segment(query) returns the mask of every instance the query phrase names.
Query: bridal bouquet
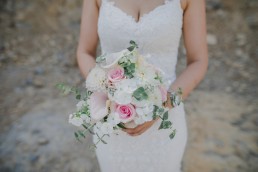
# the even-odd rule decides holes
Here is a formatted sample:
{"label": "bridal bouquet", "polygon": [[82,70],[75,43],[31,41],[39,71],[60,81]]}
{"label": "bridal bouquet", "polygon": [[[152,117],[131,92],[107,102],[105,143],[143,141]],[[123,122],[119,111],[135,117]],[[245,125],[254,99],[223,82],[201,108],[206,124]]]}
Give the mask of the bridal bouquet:
{"label": "bridal bouquet", "polygon": [[[168,119],[168,110],[170,109],[164,107],[164,104],[167,100],[167,91],[163,81],[163,75],[161,70],[146,61],[144,56],[138,53],[137,49],[138,47],[134,41],[130,41],[130,47],[122,51],[110,54],[104,54],[96,58],[96,65],[89,73],[86,80],[86,88],[83,95],[75,88],[68,87],[62,84],[57,86],[65,92],[73,92],[76,94],[76,98],[80,100],[77,105],[77,111],[69,115],[69,122],[72,124],[81,128],[82,129],[75,133],[75,137],[78,139],[85,136],[86,131],[96,135],[99,139],[95,146],[100,142],[106,143],[103,138],[106,136],[110,136],[110,134],[115,133],[122,128],[126,128],[132,124],[137,125],[159,118],[162,120],[159,129],[171,129],[171,133],[169,136],[171,139],[175,136],[176,130],[172,128],[172,123]],[[179,105],[182,100],[180,99],[175,99],[173,104]],[[177,94],[181,94],[180,89]]]}

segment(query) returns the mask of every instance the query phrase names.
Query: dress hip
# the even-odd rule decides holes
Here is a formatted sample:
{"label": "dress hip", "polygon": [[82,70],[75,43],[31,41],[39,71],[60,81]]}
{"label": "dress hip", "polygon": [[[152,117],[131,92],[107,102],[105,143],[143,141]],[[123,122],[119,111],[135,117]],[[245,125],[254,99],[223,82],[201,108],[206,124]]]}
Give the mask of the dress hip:
{"label": "dress hip", "polygon": [[[157,130],[160,124],[160,120],[154,123],[152,127],[139,136],[131,136],[122,131],[119,131],[119,135],[111,135],[111,137],[106,137],[104,140],[108,143],[106,144],[101,143],[97,145],[96,153],[98,161],[100,166],[101,172],[142,172],[146,171],[151,172],[181,172],[181,163],[187,141],[187,129],[185,115],[184,105],[182,102],[181,105],[173,109],[169,110],[169,119],[173,124],[173,128],[177,130],[175,137],[172,140],[168,137],[172,130]],[[96,142],[96,135],[92,137]]]}

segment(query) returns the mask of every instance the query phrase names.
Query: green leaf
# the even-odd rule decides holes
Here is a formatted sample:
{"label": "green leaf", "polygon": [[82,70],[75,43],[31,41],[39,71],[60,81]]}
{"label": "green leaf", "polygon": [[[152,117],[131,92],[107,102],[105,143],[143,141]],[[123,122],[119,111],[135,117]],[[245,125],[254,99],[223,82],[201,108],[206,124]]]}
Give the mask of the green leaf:
{"label": "green leaf", "polygon": [[130,78],[132,78],[134,73],[135,73],[135,63],[127,63],[123,64],[123,66],[125,71],[125,75]]}
{"label": "green leaf", "polygon": [[88,127],[84,124],[82,124],[83,127],[87,130],[88,130]]}
{"label": "green leaf", "polygon": [[160,125],[159,129],[167,129],[171,127],[172,125],[173,124],[169,121],[162,121]]}
{"label": "green leaf", "polygon": [[166,111],[163,115],[163,120],[167,120],[168,118],[168,111]]}
{"label": "green leaf", "polygon": [[131,46],[127,48],[129,51],[134,51],[132,50],[136,47],[133,46]]}
{"label": "green leaf", "polygon": [[79,100],[81,99],[81,95],[79,93],[77,96],[76,94],[76,99]]}
{"label": "green leaf", "polygon": [[123,129],[127,129],[126,128],[122,123],[118,123],[120,124],[117,124],[117,126]]}
{"label": "green leaf", "polygon": [[144,88],[142,87],[140,87],[133,92],[133,97],[135,97],[138,101],[145,100],[148,98],[148,94],[146,93]]}
{"label": "green leaf", "polygon": [[79,135],[84,138],[86,137],[82,131],[78,131]]}
{"label": "green leaf", "polygon": [[158,112],[156,111],[160,108],[156,105],[154,105],[154,112]]}
{"label": "green leaf", "polygon": [[176,129],[175,128],[169,136],[170,139],[173,139],[175,137],[176,133]]}
{"label": "green leaf", "polygon": [[159,108],[158,111],[159,114],[161,114],[165,111],[164,110],[163,108]]}
{"label": "green leaf", "polygon": [[106,60],[105,57],[106,54],[105,54],[98,56],[96,59],[96,63],[101,63]]}
{"label": "green leaf", "polygon": [[130,51],[132,51],[136,48],[138,48],[138,46],[135,41],[131,40],[130,41],[130,47],[126,48]]}
{"label": "green leaf", "polygon": [[78,138],[79,138],[79,136],[77,132],[74,132],[75,137]]}
{"label": "green leaf", "polygon": [[79,137],[79,135],[76,131],[74,134],[77,141],[81,142],[82,144],[82,142]]}

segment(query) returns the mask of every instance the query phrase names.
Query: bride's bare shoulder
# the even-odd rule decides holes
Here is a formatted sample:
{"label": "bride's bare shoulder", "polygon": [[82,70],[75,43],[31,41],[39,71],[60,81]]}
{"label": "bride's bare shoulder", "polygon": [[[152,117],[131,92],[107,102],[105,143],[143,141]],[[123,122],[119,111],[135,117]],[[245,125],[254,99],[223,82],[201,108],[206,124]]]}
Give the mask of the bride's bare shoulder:
{"label": "bride's bare shoulder", "polygon": [[205,0],[194,0],[196,1],[190,0],[180,0],[181,2],[181,6],[184,11],[190,6],[194,4],[198,5],[199,3],[202,7],[202,4],[205,4]]}

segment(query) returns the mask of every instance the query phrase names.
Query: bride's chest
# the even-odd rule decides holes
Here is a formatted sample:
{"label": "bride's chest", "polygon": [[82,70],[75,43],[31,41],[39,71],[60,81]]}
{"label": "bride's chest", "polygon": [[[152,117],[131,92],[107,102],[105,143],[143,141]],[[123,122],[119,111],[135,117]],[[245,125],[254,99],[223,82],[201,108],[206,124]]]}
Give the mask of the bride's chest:
{"label": "bride's chest", "polygon": [[176,5],[176,0],[172,0],[165,4],[161,5],[157,7],[151,11],[145,14],[136,22],[133,17],[114,5],[114,3],[110,1],[104,1],[100,8],[99,12],[98,27],[98,31],[100,35],[105,33],[110,34],[129,34],[133,36],[143,36],[145,35],[150,36],[155,36],[155,33],[160,33],[157,35],[161,36],[163,32],[164,36],[165,35],[170,33],[177,32],[182,28],[182,12],[181,6]]}
{"label": "bride's chest", "polygon": [[115,6],[112,2],[104,0],[101,6],[99,11],[98,26],[98,33],[102,48],[106,51],[110,52],[114,51],[118,51],[125,48],[128,44],[131,39],[137,42],[140,48],[139,50],[143,52],[170,52],[176,50],[181,36],[183,11],[180,4],[180,0],[172,0],[165,4],[157,7],[153,10],[147,13],[140,18],[137,23],[134,18],[123,11],[119,8]]}

